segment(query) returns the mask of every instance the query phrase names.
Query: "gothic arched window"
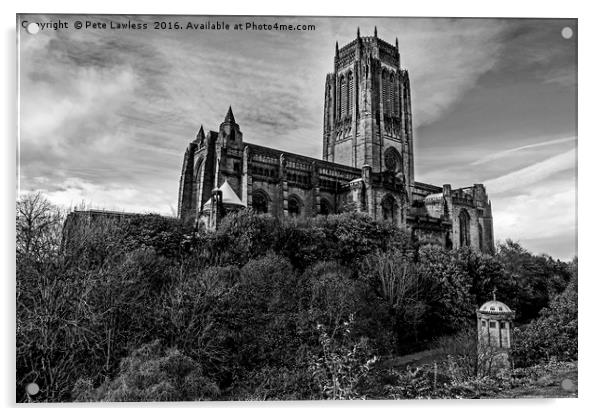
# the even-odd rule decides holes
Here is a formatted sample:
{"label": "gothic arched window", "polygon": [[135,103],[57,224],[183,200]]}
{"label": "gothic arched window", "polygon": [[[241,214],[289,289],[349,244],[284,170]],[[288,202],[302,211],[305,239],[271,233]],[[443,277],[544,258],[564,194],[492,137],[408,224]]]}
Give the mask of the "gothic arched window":
{"label": "gothic arched window", "polygon": [[460,247],[470,246],[470,217],[467,211],[464,208],[459,215],[459,220],[460,242]]}
{"label": "gothic arched window", "polygon": [[300,215],[300,202],[298,198],[294,196],[289,196],[288,201],[288,212],[289,216],[294,217],[296,217]]}
{"label": "gothic arched window", "polygon": [[394,80],[393,84],[394,94],[394,116],[399,117],[401,111],[401,107],[400,100],[401,99],[399,91],[399,82],[395,82],[398,80]]}
{"label": "gothic arched window", "polygon": [[389,114],[389,91],[388,74],[386,69],[383,69],[381,80],[382,80],[382,93],[383,109],[385,114]]}
{"label": "gothic arched window", "polygon": [[483,251],[483,228],[481,224],[478,224],[479,240],[479,250],[482,251]]}
{"label": "gothic arched window", "polygon": [[388,92],[389,94],[388,100],[389,104],[389,110],[390,114],[394,114],[394,106],[395,108],[394,101],[395,97],[394,90],[394,77],[393,73],[390,73],[389,84]]}
{"label": "gothic arched window", "polygon": [[267,213],[268,213],[268,199],[266,195],[262,192],[254,192],[252,196],[252,207],[255,212],[260,214]]}
{"label": "gothic arched window", "polygon": [[398,212],[398,205],[395,199],[392,195],[388,194],[382,199],[381,203],[383,216],[383,221],[387,222],[396,223],[396,220]]}
{"label": "gothic arched window", "polygon": [[347,108],[347,84],[345,76],[341,76],[340,86],[341,94],[341,102],[340,109],[339,118],[344,118],[342,117],[346,114]]}
{"label": "gothic arched window", "polygon": [[353,91],[354,83],[354,79],[351,70],[348,74],[347,95],[347,109],[346,114],[349,115],[352,113],[353,108],[354,96]]}

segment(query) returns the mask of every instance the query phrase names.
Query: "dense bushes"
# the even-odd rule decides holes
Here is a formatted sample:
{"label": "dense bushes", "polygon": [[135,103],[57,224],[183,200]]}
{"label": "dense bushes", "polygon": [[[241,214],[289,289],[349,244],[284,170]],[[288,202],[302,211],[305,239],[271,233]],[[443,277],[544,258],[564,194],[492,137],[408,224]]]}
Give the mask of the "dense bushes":
{"label": "dense bushes", "polygon": [[[46,223],[37,225],[31,215],[21,224],[17,257],[17,400],[49,401],[98,400],[305,399],[375,397],[369,386],[379,356],[415,351],[429,345],[433,339],[474,325],[474,311],[495,286],[511,304],[515,294],[528,287],[539,294],[524,315],[565,286],[565,264],[534,256],[509,243],[502,248],[503,253],[494,257],[477,254],[467,249],[449,251],[427,246],[416,252],[409,248],[406,234],[355,212],[316,218],[303,222],[284,222],[244,210],[226,217],[217,232],[193,233],[177,220],[151,215],[96,221],[72,226],[61,252],[58,224],[60,215],[38,215]],[[555,316],[567,308],[554,304],[542,316],[553,328]],[[44,212],[55,209],[38,198],[24,212]],[[543,290],[522,276],[526,270],[545,284],[547,272],[554,274]],[[42,388],[36,397],[27,397],[23,386],[34,381]],[[193,390],[181,386],[193,380]]]}
{"label": "dense bushes", "polygon": [[539,317],[523,327],[515,329],[513,337],[515,341],[512,352],[515,364],[520,367],[524,367],[547,361],[552,358],[560,360],[576,360],[578,351],[578,299],[577,280],[576,275],[563,293],[555,297],[547,307],[540,312]]}
{"label": "dense bushes", "polygon": [[94,388],[90,379],[79,379],[76,383],[74,389],[74,400],[79,401],[192,401],[214,399],[219,395],[219,388],[203,375],[203,369],[200,364],[175,349],[164,350],[158,341],[148,344],[144,345],[122,360],[118,375],[113,381],[105,381],[99,388]]}

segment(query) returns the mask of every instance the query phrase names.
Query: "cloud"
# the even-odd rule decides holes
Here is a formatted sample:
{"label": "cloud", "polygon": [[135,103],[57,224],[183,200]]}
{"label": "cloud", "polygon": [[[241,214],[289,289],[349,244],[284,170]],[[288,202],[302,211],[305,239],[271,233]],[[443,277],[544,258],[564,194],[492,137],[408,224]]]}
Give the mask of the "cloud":
{"label": "cloud", "polygon": [[[570,42],[559,43],[561,50],[547,51],[554,23],[503,19],[353,18],[279,17],[282,23],[314,23],[318,30],[311,32],[238,32],[148,31],[144,33],[124,31],[46,31],[21,38],[19,48],[21,66],[20,185],[24,191],[40,189],[48,193],[52,201],[66,205],[78,204],[83,200],[104,208],[138,212],[155,211],[169,215],[176,204],[183,151],[203,123],[206,131],[217,129],[230,104],[247,141],[314,157],[321,157],[324,82],[326,73],[332,71],[335,40],[341,45],[354,39],[357,25],[371,34],[376,23],[380,38],[392,43],[398,36],[402,65],[410,71],[415,128],[454,118],[455,112],[474,90],[482,91],[484,103],[499,99],[498,92],[515,85],[515,67],[522,67],[521,82],[539,82],[552,89],[560,85],[570,87],[576,68],[570,59],[573,46]],[[478,146],[458,139],[467,135],[469,129],[489,121],[485,109],[483,116],[449,130],[449,140],[436,138],[436,145],[415,156],[418,173],[425,166],[437,169],[435,183],[473,183],[491,177],[486,183],[492,193],[497,227],[500,218],[502,235],[519,220],[510,214],[538,201],[529,186],[542,187],[558,169],[571,169],[576,158],[567,153],[535,164],[531,163],[559,150],[553,142],[529,144],[522,138],[501,149],[502,138],[483,138]],[[494,73],[499,90],[482,89],[483,78]],[[97,16],[102,20],[149,20],[138,16]],[[512,193],[518,184],[525,187],[522,200]],[[241,17],[214,17],[210,20],[241,21]],[[253,21],[273,23],[273,18],[253,17]],[[526,207],[520,216],[532,222]],[[61,20],[77,20],[78,16],[62,16]],[[205,22],[205,16],[185,17]],[[566,132],[555,132],[548,137],[558,137]],[[40,20],[52,21],[52,15]]]}
{"label": "cloud", "polygon": [[492,161],[504,158],[510,156],[512,156],[516,153],[525,150],[548,146],[561,143],[570,142],[575,142],[577,138],[573,137],[566,137],[564,138],[554,139],[536,143],[530,144],[509,149],[493,153],[483,157],[471,163],[472,166],[488,163]]}
{"label": "cloud", "polygon": [[528,248],[539,253],[544,253],[567,260],[571,259],[576,253],[577,214],[576,209],[576,189],[574,181],[570,177],[554,181],[543,181],[523,188],[526,192],[516,195],[498,195],[493,200],[493,204],[495,227],[495,238],[502,241],[508,238],[527,244]]}
{"label": "cloud", "polygon": [[552,175],[560,172],[576,168],[576,148],[565,152],[505,175],[486,181],[485,185],[491,194],[498,194],[517,189],[518,188],[522,189],[538,182],[540,182]]}
{"label": "cloud", "polygon": [[117,211],[148,213],[159,213],[165,215],[174,215],[174,207],[165,203],[165,190],[157,189],[152,192],[148,189],[131,186],[115,185],[101,185],[75,178],[66,178],[59,187],[49,186],[48,182],[43,179],[38,182],[40,186],[30,190],[21,191],[21,195],[31,192],[43,192],[52,203],[63,207],[93,209],[103,209]]}
{"label": "cloud", "polygon": [[466,93],[476,86],[482,76],[496,67],[502,55],[505,37],[509,27],[506,21],[495,19],[476,19],[472,20],[452,19],[438,19],[427,21],[420,21],[419,32],[414,32],[414,35],[400,38],[400,49],[402,56],[402,64],[408,68],[411,77],[415,127],[425,126],[445,116]]}

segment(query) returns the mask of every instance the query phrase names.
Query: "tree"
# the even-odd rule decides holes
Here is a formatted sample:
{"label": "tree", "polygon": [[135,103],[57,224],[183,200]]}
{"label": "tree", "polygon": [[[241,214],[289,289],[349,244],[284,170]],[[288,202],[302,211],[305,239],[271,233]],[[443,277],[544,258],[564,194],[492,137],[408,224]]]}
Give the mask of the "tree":
{"label": "tree", "polygon": [[16,247],[18,256],[31,256],[37,259],[52,257],[60,249],[62,224],[65,216],[62,210],[48,201],[41,192],[24,194],[17,202],[16,207]]}
{"label": "tree", "polygon": [[514,343],[512,350],[512,355],[516,366],[523,367],[547,361],[553,357],[562,360],[576,360],[578,353],[578,294],[576,273],[563,293],[555,297],[550,303],[549,307],[543,308],[540,312],[538,318],[521,328],[516,328],[513,335]]}

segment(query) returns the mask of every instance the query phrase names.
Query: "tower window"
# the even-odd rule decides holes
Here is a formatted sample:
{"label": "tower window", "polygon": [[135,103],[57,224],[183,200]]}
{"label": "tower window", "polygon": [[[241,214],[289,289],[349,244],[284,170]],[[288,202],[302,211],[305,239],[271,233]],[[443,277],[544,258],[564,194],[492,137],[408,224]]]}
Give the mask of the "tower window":
{"label": "tower window", "polygon": [[459,219],[460,245],[462,247],[466,246],[470,246],[470,217],[466,210],[464,209],[460,212]]}
{"label": "tower window", "polygon": [[494,321],[490,321],[490,323],[489,327],[492,328],[496,328],[496,322]]}

